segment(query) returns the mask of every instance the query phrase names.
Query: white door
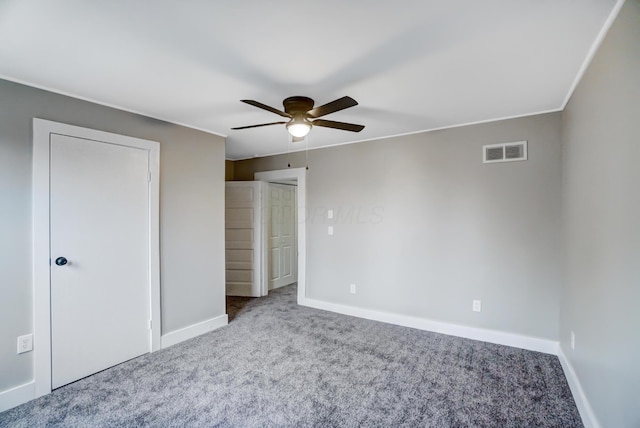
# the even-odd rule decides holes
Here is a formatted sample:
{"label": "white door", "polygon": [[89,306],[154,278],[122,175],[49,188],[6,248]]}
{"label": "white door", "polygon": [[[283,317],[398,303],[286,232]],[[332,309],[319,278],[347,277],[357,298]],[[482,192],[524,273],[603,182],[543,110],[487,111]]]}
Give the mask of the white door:
{"label": "white door", "polygon": [[295,203],[296,186],[270,183],[268,185],[270,218],[269,225],[269,289],[279,288],[297,281],[296,271],[297,267],[296,238],[296,220]]}
{"label": "white door", "polygon": [[52,387],[56,388],[150,351],[150,266],[149,223],[150,219],[149,154],[147,150],[73,137],[52,134],[50,153],[50,201],[51,307]]}
{"label": "white door", "polygon": [[261,288],[261,195],[263,182],[227,182],[225,192],[225,230],[226,264],[226,295],[259,297],[263,294]]}

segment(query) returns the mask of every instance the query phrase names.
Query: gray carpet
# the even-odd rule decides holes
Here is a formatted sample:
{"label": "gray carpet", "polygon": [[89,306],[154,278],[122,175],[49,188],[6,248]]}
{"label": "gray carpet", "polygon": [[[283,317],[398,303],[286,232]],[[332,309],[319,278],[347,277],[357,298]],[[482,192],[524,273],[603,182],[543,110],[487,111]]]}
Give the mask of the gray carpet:
{"label": "gray carpet", "polygon": [[0,414],[0,427],[78,426],[283,427],[578,427],[582,425],[558,359],[554,356],[369,321],[297,306],[295,302],[295,286],[274,290],[269,297],[249,301],[228,326],[156,353],[143,356],[61,388],[46,396]]}

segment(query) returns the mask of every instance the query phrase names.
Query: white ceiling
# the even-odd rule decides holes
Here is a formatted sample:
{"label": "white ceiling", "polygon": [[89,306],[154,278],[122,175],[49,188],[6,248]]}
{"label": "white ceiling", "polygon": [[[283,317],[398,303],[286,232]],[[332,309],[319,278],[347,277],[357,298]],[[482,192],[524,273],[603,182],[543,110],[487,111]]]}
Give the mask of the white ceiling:
{"label": "white ceiling", "polygon": [[281,109],[283,98],[294,95],[310,96],[320,105],[348,94],[361,105],[325,117],[329,119],[366,125],[360,134],[315,127],[307,139],[310,147],[325,146],[562,109],[615,5],[617,0],[413,0],[377,1],[240,0],[228,1],[123,0],[101,1],[73,0],[0,0],[0,76],[16,81],[227,136],[227,158],[236,159],[301,149],[305,143],[290,144],[283,125],[232,132],[231,127],[278,121],[281,117],[245,104],[239,99],[253,99]]}

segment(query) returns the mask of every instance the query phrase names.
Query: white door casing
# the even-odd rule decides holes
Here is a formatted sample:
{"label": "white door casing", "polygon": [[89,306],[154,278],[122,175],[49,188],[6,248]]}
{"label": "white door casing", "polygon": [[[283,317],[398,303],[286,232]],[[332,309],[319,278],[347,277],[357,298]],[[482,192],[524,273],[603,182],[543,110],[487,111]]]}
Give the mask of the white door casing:
{"label": "white door casing", "polygon": [[150,334],[149,239],[149,150],[58,134],[52,134],[50,138],[50,197],[51,303],[52,387],[57,388],[150,351]]}
{"label": "white door casing", "polygon": [[[258,172],[254,174],[255,180],[266,182],[271,182],[294,181],[297,186],[296,209],[297,227],[296,231],[297,267],[297,300],[299,304],[304,303],[306,296],[306,172],[306,168],[292,168],[281,170]],[[263,282],[266,294],[268,281],[268,269],[263,269]]]}
{"label": "white door casing", "polygon": [[296,233],[295,203],[296,187],[291,185],[268,183],[267,187],[268,201],[267,205],[268,221],[268,244],[269,290],[291,284],[296,282],[297,258],[295,237]]}
{"label": "white door casing", "polygon": [[[57,281],[55,276],[64,270],[52,274],[52,266],[58,267],[51,251],[56,244],[49,238],[56,235],[50,228],[50,175],[51,143],[59,136],[72,137],[145,151],[148,164],[149,178],[147,184],[147,217],[144,227],[146,231],[146,241],[144,245],[146,250],[146,281],[144,294],[146,295],[146,318],[151,331],[146,332],[147,339],[144,347],[154,351],[160,349],[160,297],[159,262],[159,143],[151,141],[34,118],[33,123],[33,268],[34,294],[34,380],[36,397],[48,394],[52,387],[51,296],[51,280]],[[83,269],[86,267],[77,260],[75,268]],[[75,266],[73,257],[64,256],[70,260],[70,267]],[[96,322],[109,322],[99,317]],[[80,342],[87,337],[79,337]],[[118,266],[109,266],[114,269]]]}
{"label": "white door casing", "polygon": [[262,255],[260,250],[262,243],[262,214],[261,210],[262,198],[262,182],[226,182],[225,187],[225,237],[226,295],[258,297],[264,295],[261,284]]}

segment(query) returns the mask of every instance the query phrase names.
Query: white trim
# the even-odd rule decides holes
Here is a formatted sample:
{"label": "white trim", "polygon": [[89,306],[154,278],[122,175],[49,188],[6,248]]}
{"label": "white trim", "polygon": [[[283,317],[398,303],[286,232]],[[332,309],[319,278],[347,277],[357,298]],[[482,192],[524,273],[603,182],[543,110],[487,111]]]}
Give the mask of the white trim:
{"label": "white trim", "polygon": [[299,304],[306,299],[306,201],[306,167],[301,168],[291,168],[283,170],[278,170],[262,172],[258,172],[254,174],[254,179],[261,181],[296,180],[297,182],[297,219],[298,223],[297,234],[298,266],[298,279],[297,284],[298,294],[297,299]]}
{"label": "white trim", "polygon": [[160,215],[160,190],[159,186],[160,180],[160,143],[154,142],[155,148],[149,150],[149,168],[151,176],[149,186],[149,206],[150,210],[149,229],[149,271],[151,306],[150,316],[151,324],[151,353],[161,349],[161,308],[160,285],[160,225],[159,221]]}
{"label": "white trim", "polygon": [[32,381],[25,384],[0,392],[0,412],[3,412],[19,405],[27,402],[35,398],[35,381]]}
{"label": "white trim", "polygon": [[33,356],[34,368],[35,398],[51,392],[51,348],[50,325],[50,280],[49,221],[49,163],[50,151],[48,130],[44,129],[39,120],[33,119],[33,179],[32,186],[33,190],[32,215],[33,239],[33,308],[34,346]]}
{"label": "white trim", "polygon": [[177,125],[210,134],[222,137],[227,139],[227,135],[208,130],[183,123],[170,120],[159,116],[155,116],[125,107],[96,100],[92,98],[82,96],[56,89],[50,87],[11,77],[6,75],[0,74],[0,79],[9,81],[37,89],[43,90],[71,98],[89,102],[95,104],[127,112],[168,123]]}
{"label": "white trim", "polygon": [[599,33],[598,34],[572,84],[565,98],[561,107],[561,111],[565,109],[580,82],[594,58],[599,48],[603,42],[609,30],[615,21],[621,9],[624,4],[625,0],[618,0],[612,10]]}
{"label": "white trim", "polygon": [[297,302],[301,305],[314,308],[391,324],[450,335],[482,341],[550,354],[556,355],[558,350],[558,342],[550,340],[500,331],[460,325],[417,317],[378,311],[306,298]]}
{"label": "white trim", "polygon": [[585,428],[600,428],[601,426],[588,400],[577,375],[573,367],[562,350],[562,346],[560,344],[557,355],[559,359],[580,415]]}
{"label": "white trim", "polygon": [[270,243],[269,235],[270,223],[272,214],[269,210],[269,203],[270,199],[268,182],[259,182],[260,184],[261,201],[260,206],[260,218],[261,222],[260,235],[260,244],[257,249],[260,254],[261,263],[260,264],[260,276],[259,280],[260,284],[260,296],[268,296],[269,288],[269,241]]}
{"label": "white trim", "polygon": [[161,339],[163,349],[211,331],[227,325],[228,323],[228,315],[224,314],[174,331],[164,334]]}
{"label": "white trim", "polygon": [[160,144],[157,142],[35,118],[33,118],[33,207],[32,216],[33,238],[33,282],[34,368],[35,398],[51,392],[51,377],[50,264],[49,184],[50,170],[50,134],[54,133],[74,136],[149,150],[149,166],[151,174],[150,190],[149,233],[150,262],[149,266],[150,294],[150,314],[152,322],[149,348],[152,352],[160,349],[160,319],[159,230],[159,158]]}

